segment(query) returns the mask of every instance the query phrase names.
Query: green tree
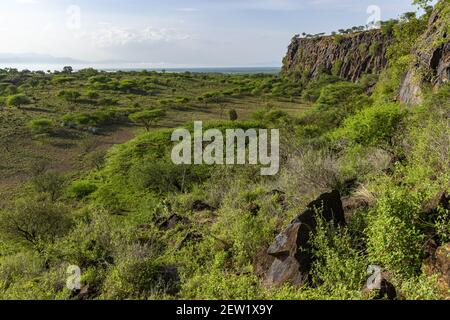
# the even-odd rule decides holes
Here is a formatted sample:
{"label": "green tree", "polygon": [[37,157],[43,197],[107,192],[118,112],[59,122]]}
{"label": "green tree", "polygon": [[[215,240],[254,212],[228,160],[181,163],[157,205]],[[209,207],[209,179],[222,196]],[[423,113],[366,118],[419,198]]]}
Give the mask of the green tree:
{"label": "green tree", "polygon": [[65,66],[63,69],[63,73],[66,73],[71,74],[73,72],[73,68],[70,66]]}
{"label": "green tree", "polygon": [[30,102],[29,98],[23,94],[16,94],[18,95],[13,95],[8,97],[7,101],[7,105],[10,106],[19,107],[23,105],[29,104]]}
{"label": "green tree", "polygon": [[156,109],[154,110],[146,110],[139,112],[133,114],[129,116],[129,119],[135,123],[143,125],[146,129],[148,131],[149,131],[151,126],[157,123],[163,119],[166,115],[165,111],[161,109]]}
{"label": "green tree", "polygon": [[52,120],[44,118],[40,118],[42,119],[36,119],[32,120],[28,123],[28,127],[34,135],[35,134],[47,134],[51,132],[53,125],[53,124]]}
{"label": "green tree", "polygon": [[58,96],[64,99],[69,102],[76,103],[80,97],[81,95],[81,93],[77,91],[73,90],[61,90],[58,94]]}
{"label": "green tree", "polygon": [[231,121],[236,121],[238,119],[238,115],[235,109],[231,109],[229,112],[229,117]]}
{"label": "green tree", "polygon": [[47,172],[38,175],[33,178],[32,181],[33,186],[36,192],[41,193],[47,193],[50,197],[51,201],[56,201],[60,196],[64,186],[65,178],[61,174],[54,172]]}
{"label": "green tree", "polygon": [[22,243],[30,245],[39,252],[42,252],[46,244],[51,243],[68,232],[72,224],[72,220],[67,209],[61,205],[43,201],[28,200],[23,199],[18,201],[14,209],[0,214],[0,235],[6,240]]}

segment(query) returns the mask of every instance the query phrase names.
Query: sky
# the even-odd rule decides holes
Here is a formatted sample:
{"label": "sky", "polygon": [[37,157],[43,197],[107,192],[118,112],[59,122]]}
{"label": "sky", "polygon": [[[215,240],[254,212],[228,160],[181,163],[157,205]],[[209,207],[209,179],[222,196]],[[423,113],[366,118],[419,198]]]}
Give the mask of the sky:
{"label": "sky", "polygon": [[376,13],[367,9],[377,5],[382,20],[397,17],[404,12],[413,10],[410,0],[167,0],[161,1],[145,0],[0,0],[0,54],[20,54],[27,53],[51,55],[57,57],[68,57],[89,62],[101,62],[111,63],[128,62],[156,67],[200,67],[279,66],[291,39],[295,34],[328,32],[347,27],[365,25],[369,17]]}

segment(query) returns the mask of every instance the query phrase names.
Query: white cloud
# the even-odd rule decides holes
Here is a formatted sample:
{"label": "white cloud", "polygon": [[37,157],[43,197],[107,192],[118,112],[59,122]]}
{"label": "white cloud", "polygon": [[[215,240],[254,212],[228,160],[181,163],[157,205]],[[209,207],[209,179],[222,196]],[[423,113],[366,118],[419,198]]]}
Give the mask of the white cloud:
{"label": "white cloud", "polygon": [[101,29],[90,32],[91,41],[98,47],[105,48],[116,46],[122,46],[133,43],[154,42],[162,41],[165,42],[190,39],[190,35],[182,33],[175,29],[171,28],[163,28],[147,27],[140,29],[128,28],[109,25]]}
{"label": "white cloud", "polygon": [[184,8],[177,8],[176,11],[185,12],[195,12],[199,11],[199,9],[188,7]]}
{"label": "white cloud", "polygon": [[36,4],[39,2],[36,0],[16,0],[14,1],[20,4]]}

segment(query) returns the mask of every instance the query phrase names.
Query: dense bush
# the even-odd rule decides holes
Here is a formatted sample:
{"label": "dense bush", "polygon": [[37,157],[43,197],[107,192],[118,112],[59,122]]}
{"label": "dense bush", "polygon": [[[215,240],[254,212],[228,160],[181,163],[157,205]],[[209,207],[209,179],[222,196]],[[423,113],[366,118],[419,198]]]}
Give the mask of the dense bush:
{"label": "dense bush", "polygon": [[376,264],[384,266],[390,270],[404,276],[417,274],[420,270],[423,257],[423,246],[424,236],[419,229],[420,217],[420,199],[417,194],[412,193],[408,190],[393,186],[388,184],[383,192],[378,198],[376,206],[370,214],[368,226],[366,230],[368,251],[370,261]]}
{"label": "dense bush", "polygon": [[152,110],[147,110],[135,113],[130,115],[129,118],[135,123],[143,125],[148,132],[153,124],[154,125],[161,121],[166,115],[165,111],[161,109],[150,109]]}
{"label": "dense bush", "polygon": [[50,197],[51,201],[57,200],[62,193],[64,188],[65,178],[61,174],[54,172],[47,172],[38,175],[32,178],[31,182],[36,192],[48,194]]}
{"label": "dense bush", "polygon": [[0,224],[1,236],[11,241],[16,241],[32,247],[41,252],[47,244],[52,243],[60,237],[66,234],[70,229],[72,225],[72,220],[66,207],[60,204],[49,203],[49,202],[30,199],[25,200],[23,199],[16,203],[16,207],[0,214]]}
{"label": "dense bush", "polygon": [[7,100],[7,105],[10,106],[18,107],[31,103],[29,98],[26,95],[22,94],[16,94],[18,95],[13,95],[8,97]]}
{"label": "dense bush", "polygon": [[53,126],[53,121],[49,119],[43,118],[39,119],[36,119],[32,120],[28,123],[28,127],[34,135],[35,134],[47,134],[52,132]]}
{"label": "dense bush", "polygon": [[84,198],[88,196],[97,190],[97,185],[91,182],[87,181],[76,181],[70,186],[69,190],[69,194],[73,197],[80,199]]}
{"label": "dense bush", "polygon": [[399,104],[386,104],[384,105],[371,107],[363,110],[357,114],[345,120],[342,128],[338,129],[334,134],[334,137],[347,139],[351,142],[361,144],[367,146],[392,146],[394,137],[406,114],[406,113]]}
{"label": "dense bush", "polygon": [[64,99],[69,102],[76,103],[81,96],[81,93],[75,90],[62,90],[58,93],[58,97],[60,97]]}

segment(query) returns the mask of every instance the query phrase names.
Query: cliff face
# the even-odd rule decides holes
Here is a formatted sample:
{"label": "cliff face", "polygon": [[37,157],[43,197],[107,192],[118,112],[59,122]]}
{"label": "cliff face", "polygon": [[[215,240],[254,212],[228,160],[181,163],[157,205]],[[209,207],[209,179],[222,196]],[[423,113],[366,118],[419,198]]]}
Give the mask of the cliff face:
{"label": "cliff face", "polygon": [[390,37],[382,34],[381,30],[373,30],[346,36],[327,36],[313,39],[303,38],[294,38],[289,46],[287,54],[283,61],[283,72],[288,73],[292,71],[306,72],[310,78],[317,76],[320,72],[324,72],[336,75],[351,81],[356,81],[362,74],[378,72],[384,68],[387,64],[387,60],[385,57],[386,50],[390,42]]}
{"label": "cliff face", "polygon": [[419,104],[422,100],[422,87],[425,82],[436,88],[450,80],[450,6],[446,0],[440,2],[430,17],[429,24],[427,31],[422,35],[413,51],[415,59],[414,63],[411,68],[405,76],[399,94],[399,101],[408,104]]}

